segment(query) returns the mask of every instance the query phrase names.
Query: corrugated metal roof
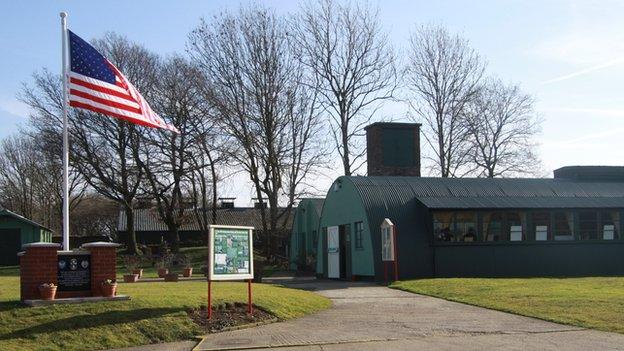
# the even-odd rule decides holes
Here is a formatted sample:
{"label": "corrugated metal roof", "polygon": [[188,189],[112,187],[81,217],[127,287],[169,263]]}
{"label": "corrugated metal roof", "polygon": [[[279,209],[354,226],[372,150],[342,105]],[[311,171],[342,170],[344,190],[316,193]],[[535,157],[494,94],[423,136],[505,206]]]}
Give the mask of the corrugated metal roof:
{"label": "corrugated metal roof", "polygon": [[[398,207],[412,198],[430,208],[447,209],[486,208],[609,208],[624,207],[624,182],[594,182],[563,179],[540,179],[436,178],[404,177],[348,177],[358,190],[364,202],[368,202],[371,208],[390,203]],[[370,203],[376,200],[379,204]]]}
{"label": "corrugated metal roof", "polygon": [[301,202],[306,201],[308,201],[312,203],[318,216],[320,216],[322,211],[322,209],[325,199],[323,198],[305,198],[301,200]]}
{"label": "corrugated metal roof", "polygon": [[[252,208],[222,208],[217,210],[217,223],[221,225],[246,226],[250,226],[258,229],[262,229],[262,222],[260,209]],[[135,231],[168,231],[167,226],[160,219],[156,209],[136,209],[134,212],[134,217]],[[189,212],[184,223],[179,230],[184,231],[197,231],[201,230],[194,214]],[[118,226],[118,231],[127,231],[125,211],[121,210],[119,215]],[[285,227],[289,229],[292,219],[292,211]],[[208,217],[210,221],[211,214]]]}
{"label": "corrugated metal roof", "polygon": [[5,216],[14,218],[27,223],[34,226],[42,228],[50,232],[52,232],[52,230],[47,227],[40,224],[36,222],[18,214],[7,209],[3,208],[4,209],[0,209],[0,216]]}

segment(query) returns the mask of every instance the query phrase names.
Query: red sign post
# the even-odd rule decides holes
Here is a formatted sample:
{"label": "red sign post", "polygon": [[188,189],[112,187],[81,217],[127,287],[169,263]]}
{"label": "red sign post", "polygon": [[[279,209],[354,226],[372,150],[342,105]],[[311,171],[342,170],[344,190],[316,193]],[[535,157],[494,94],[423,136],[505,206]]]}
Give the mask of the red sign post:
{"label": "red sign post", "polygon": [[207,261],[208,300],[207,309],[207,318],[211,320],[212,314],[212,281],[222,280],[231,281],[237,280],[247,281],[248,297],[248,305],[247,312],[253,315],[252,290],[253,268],[253,227],[247,227],[212,225],[211,224],[208,237],[209,249]]}

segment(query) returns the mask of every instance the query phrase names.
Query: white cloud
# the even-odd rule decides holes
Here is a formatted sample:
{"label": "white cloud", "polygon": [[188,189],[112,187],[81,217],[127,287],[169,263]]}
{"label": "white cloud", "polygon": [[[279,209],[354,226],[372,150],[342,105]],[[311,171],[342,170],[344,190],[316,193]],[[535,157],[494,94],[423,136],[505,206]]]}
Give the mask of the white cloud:
{"label": "white cloud", "polygon": [[554,78],[544,81],[540,84],[550,84],[570,79],[597,71],[612,67],[622,63],[624,63],[624,57],[606,62],[586,68],[567,74]]}
{"label": "white cloud", "polygon": [[546,113],[552,112],[561,113],[566,113],[583,114],[585,115],[590,114],[594,117],[620,117],[624,118],[624,108],[621,109],[617,108],[610,109],[598,108],[545,108],[539,109],[539,112]]}
{"label": "white cloud", "polygon": [[2,110],[16,116],[26,118],[29,114],[29,110],[28,106],[21,102],[15,99],[0,99],[0,110]]}

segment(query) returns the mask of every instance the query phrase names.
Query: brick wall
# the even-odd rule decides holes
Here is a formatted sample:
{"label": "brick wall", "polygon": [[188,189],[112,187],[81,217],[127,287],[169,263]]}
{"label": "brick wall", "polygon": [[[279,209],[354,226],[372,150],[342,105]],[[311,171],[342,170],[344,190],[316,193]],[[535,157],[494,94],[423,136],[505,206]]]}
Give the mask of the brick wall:
{"label": "brick wall", "polygon": [[[40,299],[39,286],[44,283],[52,283],[57,284],[58,264],[58,254],[59,244],[38,242],[23,245],[24,252],[20,254],[20,296],[21,300]],[[101,283],[107,279],[116,279],[116,248],[120,245],[112,243],[97,242],[85,244],[81,247],[91,252],[91,291],[57,291],[57,298],[96,296],[102,296],[101,287]]]}
{"label": "brick wall", "polygon": [[102,296],[101,287],[102,282],[107,279],[116,280],[116,248],[120,245],[109,243],[91,243],[81,246],[91,252],[91,290],[92,296]]}
{"label": "brick wall", "polygon": [[[367,176],[420,176],[420,124],[410,123],[373,123],[365,128],[367,141]],[[408,130],[411,134],[410,140],[397,140],[405,143],[414,160],[414,164],[410,166],[405,167],[390,165],[384,160],[384,130],[390,131],[395,130]],[[407,145],[408,143],[413,145]]]}
{"label": "brick wall", "polygon": [[57,284],[57,252],[60,247],[60,244],[44,243],[38,242],[24,245],[25,252],[20,255],[20,294],[21,300],[34,299],[39,299],[40,295],[38,289],[41,284],[46,283],[52,283]]}

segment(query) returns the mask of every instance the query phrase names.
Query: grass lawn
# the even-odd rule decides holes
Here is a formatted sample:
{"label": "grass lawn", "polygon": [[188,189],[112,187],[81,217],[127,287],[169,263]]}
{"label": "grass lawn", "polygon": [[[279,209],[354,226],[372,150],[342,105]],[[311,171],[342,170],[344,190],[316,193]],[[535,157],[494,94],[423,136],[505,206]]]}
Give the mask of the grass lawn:
{"label": "grass lawn", "polygon": [[[120,294],[127,294],[132,297],[132,301],[94,303],[74,305],[61,305],[42,307],[24,307],[19,304],[19,279],[14,268],[0,268],[0,293],[0,350],[91,350],[122,347],[189,339],[204,332],[186,315],[188,310],[206,304],[206,282],[200,281],[169,283],[150,283],[120,284],[118,288]],[[254,303],[282,319],[295,318],[327,308],[332,304],[328,299],[309,292],[262,284],[254,284]],[[213,303],[218,304],[227,302],[246,301],[246,283],[215,282],[213,286]]]}
{"label": "grass lawn", "polygon": [[624,333],[624,277],[593,277],[589,278],[537,278],[519,279],[497,278],[470,278],[426,279],[396,282],[390,287],[407,291],[518,314],[571,325],[615,332]]}

